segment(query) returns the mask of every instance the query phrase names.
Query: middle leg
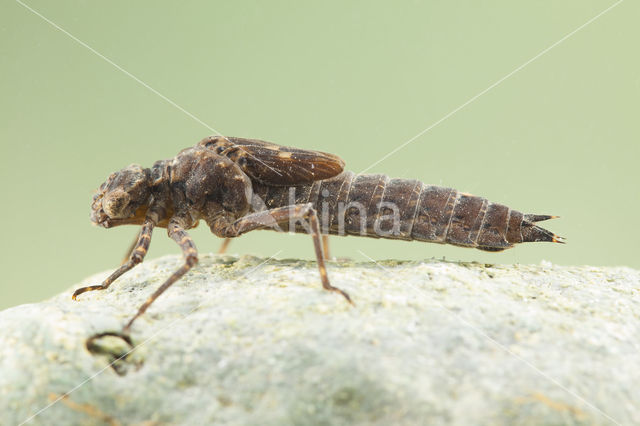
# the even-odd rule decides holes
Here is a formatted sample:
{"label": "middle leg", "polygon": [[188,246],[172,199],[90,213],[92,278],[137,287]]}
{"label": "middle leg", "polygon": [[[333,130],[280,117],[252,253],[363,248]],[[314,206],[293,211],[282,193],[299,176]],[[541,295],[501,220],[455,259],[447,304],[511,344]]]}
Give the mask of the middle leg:
{"label": "middle leg", "polygon": [[217,254],[222,254],[226,253],[226,251],[231,241],[231,238],[225,238],[218,251]]}
{"label": "middle leg", "polygon": [[186,262],[166,280],[140,307],[135,315],[128,322],[123,329],[123,334],[128,335],[133,322],[145,312],[148,308],[159,296],[184,275],[198,262],[198,254],[194,242],[185,230],[185,223],[179,218],[172,218],[168,225],[168,233],[171,238],[178,243],[182,250]]}

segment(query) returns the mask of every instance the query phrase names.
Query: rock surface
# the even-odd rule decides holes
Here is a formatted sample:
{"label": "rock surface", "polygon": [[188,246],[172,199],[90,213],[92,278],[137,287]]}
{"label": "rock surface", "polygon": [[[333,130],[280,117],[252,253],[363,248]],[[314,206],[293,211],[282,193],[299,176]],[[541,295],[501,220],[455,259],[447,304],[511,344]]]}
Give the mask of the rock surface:
{"label": "rock surface", "polygon": [[10,308],[0,314],[0,424],[139,424],[301,425],[400,424],[526,424],[640,424],[640,271],[624,268],[564,267],[548,264],[503,266],[439,261],[359,263],[347,261],[328,263],[331,282],[349,292],[357,306],[349,306],[340,295],[322,291],[314,262],[205,255],[196,268],[164,294],[133,327],[134,351],[112,367],[108,364],[128,347],[117,337],[101,338],[91,353],[84,342],[93,333],[119,329],[159,284],[182,263],[177,255],[145,262],[104,291],[87,293],[72,301],[72,289],[102,280],[109,272],[98,274],[47,301]]}

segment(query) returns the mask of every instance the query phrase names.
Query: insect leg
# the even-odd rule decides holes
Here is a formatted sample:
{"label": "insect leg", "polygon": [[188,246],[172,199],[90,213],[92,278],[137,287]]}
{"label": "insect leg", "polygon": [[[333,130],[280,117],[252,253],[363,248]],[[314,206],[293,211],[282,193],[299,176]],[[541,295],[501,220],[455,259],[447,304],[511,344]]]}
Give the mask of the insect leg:
{"label": "insect leg", "polygon": [[224,254],[226,251],[231,241],[231,238],[225,238],[218,251],[218,254]]}
{"label": "insect leg", "polygon": [[312,237],[318,266],[323,287],[326,290],[335,292],[344,296],[349,303],[354,304],[348,294],[342,290],[331,285],[329,281],[324,260],[323,251],[321,241],[319,224],[316,211],[311,203],[287,206],[250,214],[239,219],[222,229],[213,229],[214,233],[218,235],[221,234],[227,237],[235,237],[256,229],[261,229],[277,223],[283,223],[288,222],[292,219],[305,219],[309,221],[310,227],[310,233]]}
{"label": "insect leg", "polygon": [[323,234],[322,237],[322,242],[324,257],[325,259],[329,259],[331,258],[330,254],[329,241],[329,236]]}
{"label": "insect leg", "polygon": [[154,225],[154,221],[147,219],[143,225],[137,240],[135,244],[130,251],[129,260],[123,264],[99,285],[85,287],[77,289],[72,295],[72,299],[76,300],[78,295],[90,291],[107,289],[115,280],[138,264],[142,262],[148,250]]}
{"label": "insect leg", "polygon": [[131,243],[126,252],[126,253],[121,262],[121,265],[125,264],[130,258],[131,255],[133,251],[136,247],[138,242],[138,237],[136,237]]}
{"label": "insect leg", "polygon": [[[329,236],[322,234],[322,242],[324,257],[326,259],[330,259]],[[230,238],[225,238],[222,243],[217,253],[218,254],[225,254],[232,239]],[[125,260],[126,262],[126,257]]]}
{"label": "insect leg", "polygon": [[143,314],[148,308],[158,297],[192,268],[198,261],[198,254],[194,242],[185,230],[185,226],[181,218],[172,218],[168,225],[168,231],[169,237],[176,241],[181,248],[186,262],[166,280],[140,307],[137,312],[125,326],[123,329],[123,334],[128,334],[134,321]]}

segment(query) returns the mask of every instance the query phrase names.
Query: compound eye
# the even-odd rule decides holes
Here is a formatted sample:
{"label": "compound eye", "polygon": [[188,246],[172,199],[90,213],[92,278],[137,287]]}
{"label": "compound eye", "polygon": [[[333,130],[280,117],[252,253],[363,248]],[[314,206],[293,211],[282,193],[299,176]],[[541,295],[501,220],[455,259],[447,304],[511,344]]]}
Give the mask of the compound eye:
{"label": "compound eye", "polygon": [[223,146],[218,146],[216,149],[216,153],[221,154],[225,149],[225,147]]}
{"label": "compound eye", "polygon": [[102,202],[102,206],[105,213],[111,218],[123,218],[127,215],[124,214],[128,205],[130,201],[130,195],[122,190],[118,189],[111,192],[106,195]]}

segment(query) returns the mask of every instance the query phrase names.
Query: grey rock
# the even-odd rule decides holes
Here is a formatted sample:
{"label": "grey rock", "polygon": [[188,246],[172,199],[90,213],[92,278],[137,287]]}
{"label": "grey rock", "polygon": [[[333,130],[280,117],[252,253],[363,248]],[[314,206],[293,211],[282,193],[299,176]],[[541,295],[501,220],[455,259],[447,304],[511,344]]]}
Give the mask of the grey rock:
{"label": "grey rock", "polygon": [[159,298],[131,330],[136,350],[111,366],[116,355],[126,353],[127,345],[117,337],[100,338],[90,352],[84,343],[91,334],[119,329],[159,284],[182,263],[177,255],[143,263],[104,291],[85,293],[74,302],[70,297],[74,288],[100,282],[109,272],[98,274],[49,300],[0,311],[0,424],[108,424],[333,425],[446,424],[463,425],[640,424],[640,271],[625,268],[563,267],[544,262],[539,265],[491,265],[440,261],[359,263],[338,261],[328,263],[331,282],[349,292],[357,306],[351,307],[341,296],[322,290],[314,262],[204,255],[197,267]]}

